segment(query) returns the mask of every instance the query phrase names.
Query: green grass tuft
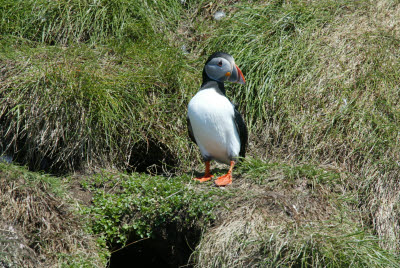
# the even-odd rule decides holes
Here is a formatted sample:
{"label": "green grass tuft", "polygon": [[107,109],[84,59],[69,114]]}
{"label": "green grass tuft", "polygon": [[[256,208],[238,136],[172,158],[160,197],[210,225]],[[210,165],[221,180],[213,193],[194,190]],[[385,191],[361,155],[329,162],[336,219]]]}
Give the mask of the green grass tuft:
{"label": "green grass tuft", "polygon": [[2,1],[0,8],[2,19],[0,26],[1,32],[33,41],[49,44],[61,44],[66,45],[79,42],[88,43],[94,45],[111,39],[116,39],[120,41],[126,39],[134,39],[140,37],[145,28],[148,28],[145,16],[144,11],[139,2],[109,0],[105,1],[38,1],[27,0],[19,2],[9,1]]}

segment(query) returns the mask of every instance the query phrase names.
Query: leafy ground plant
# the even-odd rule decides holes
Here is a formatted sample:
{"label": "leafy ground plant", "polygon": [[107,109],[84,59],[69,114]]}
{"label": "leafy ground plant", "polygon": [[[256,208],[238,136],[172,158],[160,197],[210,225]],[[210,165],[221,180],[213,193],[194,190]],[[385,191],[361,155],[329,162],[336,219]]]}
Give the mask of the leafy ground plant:
{"label": "leafy ground plant", "polygon": [[136,173],[129,175],[105,173],[89,178],[85,185],[93,194],[93,205],[87,208],[84,213],[93,217],[91,228],[95,234],[101,235],[111,245],[117,246],[124,245],[129,238],[136,237],[142,238],[160,235],[157,231],[172,223],[176,224],[178,231],[186,230],[192,227],[201,228],[215,219],[214,211],[220,204],[216,199],[221,192],[211,189],[204,191],[200,191],[188,183],[191,179],[187,176],[166,178],[158,176],[152,176]]}

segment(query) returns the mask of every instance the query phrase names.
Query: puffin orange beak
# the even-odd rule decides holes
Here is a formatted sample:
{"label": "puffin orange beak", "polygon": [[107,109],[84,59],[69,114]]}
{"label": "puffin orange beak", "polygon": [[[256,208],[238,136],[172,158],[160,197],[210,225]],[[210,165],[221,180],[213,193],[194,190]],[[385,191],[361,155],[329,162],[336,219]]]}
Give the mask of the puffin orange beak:
{"label": "puffin orange beak", "polygon": [[245,79],[242,72],[237,65],[235,65],[237,69],[238,76],[238,80],[234,83],[245,84]]}

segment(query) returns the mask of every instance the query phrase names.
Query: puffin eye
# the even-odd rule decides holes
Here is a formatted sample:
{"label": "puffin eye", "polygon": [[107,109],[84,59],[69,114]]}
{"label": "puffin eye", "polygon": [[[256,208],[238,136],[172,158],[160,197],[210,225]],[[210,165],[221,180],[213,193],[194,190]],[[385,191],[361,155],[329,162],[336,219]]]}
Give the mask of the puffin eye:
{"label": "puffin eye", "polygon": [[220,60],[217,65],[220,67],[222,67],[223,63],[222,64],[222,60]]}

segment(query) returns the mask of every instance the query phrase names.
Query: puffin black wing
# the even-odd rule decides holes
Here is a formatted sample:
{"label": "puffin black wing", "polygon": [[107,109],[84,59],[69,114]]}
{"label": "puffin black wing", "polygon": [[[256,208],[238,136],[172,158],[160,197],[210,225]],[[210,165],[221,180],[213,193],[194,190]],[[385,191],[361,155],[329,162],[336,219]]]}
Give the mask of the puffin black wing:
{"label": "puffin black wing", "polygon": [[247,145],[248,139],[248,131],[245,123],[241,115],[235,107],[234,110],[235,114],[233,115],[235,116],[234,119],[235,124],[238,131],[239,136],[241,144],[241,146],[239,154],[240,157],[245,157],[245,153]]}
{"label": "puffin black wing", "polygon": [[188,134],[190,138],[193,142],[197,144],[195,140],[191,124],[189,117],[187,116],[186,118],[187,122]]}

